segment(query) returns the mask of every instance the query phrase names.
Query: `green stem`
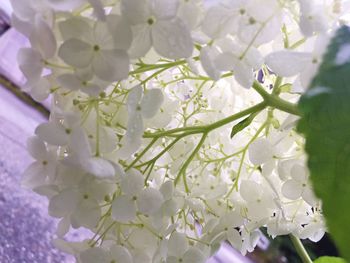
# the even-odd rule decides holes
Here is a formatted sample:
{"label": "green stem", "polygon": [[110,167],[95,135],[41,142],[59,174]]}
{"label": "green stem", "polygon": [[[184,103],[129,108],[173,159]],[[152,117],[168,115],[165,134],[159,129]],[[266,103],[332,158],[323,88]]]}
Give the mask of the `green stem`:
{"label": "green stem", "polygon": [[309,256],[307,252],[300,239],[291,234],[290,233],[290,237],[293,244],[296,250],[296,251],[300,257],[303,263],[311,263],[313,262]]}
{"label": "green stem", "polygon": [[186,161],[181,168],[176,178],[175,179],[174,183],[176,186],[182,175],[186,193],[189,193],[189,188],[187,184],[186,175],[186,170],[189,165],[195,156],[203,145],[207,136],[207,133],[204,133],[201,138],[201,139],[194,150]]}
{"label": "green stem", "polygon": [[179,135],[184,136],[191,134],[209,132],[220,127],[230,123],[245,116],[258,112],[259,112],[267,107],[265,106],[267,106],[265,102],[261,102],[261,103],[242,111],[223,119],[208,125],[198,126],[186,127],[176,128],[171,130],[158,132],[154,133],[145,133],[143,137],[146,138],[159,138],[159,137]]}
{"label": "green stem", "polygon": [[300,116],[300,113],[296,104],[291,103],[282,99],[277,96],[272,95],[266,91],[262,85],[258,82],[256,80],[253,84],[253,88],[262,96],[267,105],[272,107],[283,111],[289,113]]}

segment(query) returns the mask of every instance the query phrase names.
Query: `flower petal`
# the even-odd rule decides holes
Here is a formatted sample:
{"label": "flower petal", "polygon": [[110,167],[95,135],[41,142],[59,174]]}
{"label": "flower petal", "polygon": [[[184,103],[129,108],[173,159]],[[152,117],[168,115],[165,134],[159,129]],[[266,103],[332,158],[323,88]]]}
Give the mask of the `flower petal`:
{"label": "flower petal", "polygon": [[206,261],[206,257],[204,255],[198,248],[193,247],[186,251],[186,252],[183,256],[183,262],[186,263],[203,263]]}
{"label": "flower petal", "polygon": [[186,25],[185,25],[181,19],[175,17],[175,19],[163,21],[157,21],[152,30],[152,35],[153,45],[158,54],[165,57],[169,58],[174,59],[186,58],[191,56],[193,51],[193,44],[190,32]]}
{"label": "flower petal", "polygon": [[74,211],[71,216],[71,223],[73,228],[85,227],[89,229],[93,229],[96,228],[101,216],[101,209],[99,205],[95,200],[88,198],[87,200],[83,199],[79,204]]}
{"label": "flower petal", "polygon": [[93,57],[93,47],[89,44],[83,41],[78,39],[73,38],[64,42],[60,47],[58,53],[59,57],[66,63],[74,67],[80,68],[84,68],[90,65],[91,62]]}
{"label": "flower petal", "polygon": [[52,145],[62,146],[67,144],[68,142],[68,135],[65,131],[64,127],[62,125],[51,122],[47,123],[40,124],[37,128],[36,127],[35,133],[40,139]]}
{"label": "flower petal", "polygon": [[27,80],[31,82],[35,82],[38,81],[42,73],[43,69],[42,57],[40,53],[37,51],[33,49],[29,48],[23,48],[19,50],[17,57],[19,67],[24,75],[27,79]]}
{"label": "flower petal", "polygon": [[151,16],[150,10],[149,8],[148,1],[140,0],[122,0],[121,3],[121,7],[120,7],[122,14],[123,15],[127,18],[132,25],[143,23],[146,23],[148,18]]}
{"label": "flower petal", "polygon": [[174,18],[176,16],[180,3],[178,0],[151,0],[150,3],[151,8],[152,12],[158,20],[159,19],[166,20]]}
{"label": "flower petal", "polygon": [[162,92],[161,89],[150,89],[145,93],[143,97],[140,105],[141,107],[142,116],[145,118],[150,118],[154,117],[159,110],[164,100],[164,97]]}
{"label": "flower petal", "polygon": [[168,255],[178,257],[184,254],[187,250],[189,246],[188,241],[185,234],[184,233],[174,232],[173,232],[169,239],[168,246]]}
{"label": "flower petal", "polygon": [[283,195],[289,199],[294,200],[298,199],[301,197],[303,189],[301,183],[294,180],[287,180],[283,185],[281,190]]}
{"label": "flower petal", "polygon": [[110,15],[108,16],[107,17],[107,24],[109,28],[109,30],[112,34],[114,37],[114,47],[115,49],[119,49],[126,50],[130,48],[132,41],[132,31],[130,26],[127,22],[126,19],[121,16],[117,15]]}
{"label": "flower petal", "polygon": [[52,30],[49,26],[40,16],[36,16],[35,19],[34,29],[35,29],[30,39],[32,43],[32,46],[37,47],[41,52],[44,58],[48,59],[54,56],[57,48],[57,45],[55,36]]}
{"label": "flower petal", "polygon": [[93,59],[92,66],[95,73],[100,79],[107,81],[117,81],[125,79],[128,77],[129,69],[129,58],[126,51],[120,50],[102,50],[98,52],[95,55]]}
{"label": "flower petal", "polygon": [[90,44],[93,40],[93,36],[92,31],[90,24],[93,22],[85,18],[77,17],[73,17],[63,21],[58,24],[60,32],[64,41],[74,38],[77,38],[82,40]]}
{"label": "flower petal", "polygon": [[130,48],[128,52],[131,58],[139,58],[147,54],[147,53],[150,49],[152,45],[151,34],[151,27],[147,24],[140,24],[132,27],[132,43]]}
{"label": "flower petal", "polygon": [[285,50],[281,51],[274,52],[268,55],[265,59],[267,66],[275,73],[280,76],[285,77],[290,77],[302,72],[305,67],[310,63],[312,58],[310,53],[290,51]]}
{"label": "flower petal", "polygon": [[31,155],[31,156],[37,160],[45,160],[47,156],[47,152],[45,143],[36,136],[31,136],[33,137],[28,138],[27,143],[27,149]]}
{"label": "flower petal", "polygon": [[157,190],[153,188],[145,188],[139,195],[137,199],[137,203],[139,211],[145,215],[151,215],[155,213],[161,206],[163,202],[163,197],[161,193]]}
{"label": "flower petal", "polygon": [[99,247],[94,247],[86,250],[81,253],[80,254],[80,259],[81,263],[109,263],[109,256],[107,252],[101,248]]}
{"label": "flower petal", "polygon": [[256,140],[248,147],[249,157],[250,161],[255,165],[259,165],[263,164],[267,162],[273,158],[273,148],[271,144],[267,139],[260,138]]}
{"label": "flower petal", "polygon": [[119,245],[115,245],[110,248],[110,253],[113,261],[114,258],[115,262],[128,263],[132,263],[133,261],[133,259],[130,253],[125,247]]}
{"label": "flower petal", "polygon": [[90,157],[92,158],[82,160],[82,163],[84,170],[97,177],[103,179],[109,179],[114,178],[115,174],[115,171],[113,166],[109,161],[102,158],[96,157]]}
{"label": "flower petal", "polygon": [[136,206],[135,201],[133,201],[131,197],[126,195],[121,195],[123,196],[119,196],[113,201],[112,206],[112,218],[117,221],[123,223],[127,223],[130,221],[134,220],[136,217]]}
{"label": "flower petal", "polygon": [[143,175],[137,170],[133,169],[127,172],[126,176],[122,179],[121,184],[121,188],[123,192],[129,195],[137,195],[140,193],[144,186],[144,179]]}
{"label": "flower petal", "polygon": [[84,87],[81,80],[75,75],[73,74],[65,74],[58,76],[57,79],[58,84],[62,86],[64,88],[75,91],[83,88]]}
{"label": "flower petal", "polygon": [[49,206],[49,214],[54,217],[64,217],[74,212],[77,206],[80,199],[80,194],[76,191],[72,189],[67,189],[62,191],[62,192],[50,199]]}

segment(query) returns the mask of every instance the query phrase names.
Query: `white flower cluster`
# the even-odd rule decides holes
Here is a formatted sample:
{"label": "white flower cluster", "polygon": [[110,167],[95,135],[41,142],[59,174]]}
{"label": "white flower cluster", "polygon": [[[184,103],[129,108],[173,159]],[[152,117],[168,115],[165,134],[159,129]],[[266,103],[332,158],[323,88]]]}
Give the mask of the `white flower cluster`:
{"label": "white flower cluster", "polygon": [[[49,215],[60,219],[55,246],[74,255],[80,263],[111,263],[166,262],[201,263],[214,254],[225,240],[244,254],[253,250],[259,239],[261,227],[272,237],[291,233],[300,238],[318,241],[325,231],[320,202],[314,197],[309,183],[302,138],[294,131],[297,118],[293,105],[317,69],[330,32],[341,23],[341,18],[349,6],[347,1],[334,0],[217,0],[10,0],[14,10],[12,24],[29,39],[31,46],[20,50],[18,57],[20,67],[27,80],[25,87],[36,100],[41,101],[53,95],[50,121],[37,127],[35,136],[28,141],[28,150],[36,161],[24,172],[23,185],[49,198]],[[91,239],[76,243],[63,240],[71,228],[88,228],[96,234]],[[243,127],[230,136],[233,125]]]}

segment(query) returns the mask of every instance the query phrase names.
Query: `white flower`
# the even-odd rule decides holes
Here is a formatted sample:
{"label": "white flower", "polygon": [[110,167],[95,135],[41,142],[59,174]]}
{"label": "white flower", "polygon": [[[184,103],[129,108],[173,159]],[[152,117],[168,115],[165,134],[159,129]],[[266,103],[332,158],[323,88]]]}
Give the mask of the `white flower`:
{"label": "white flower", "polygon": [[121,9],[122,13],[129,21],[132,26],[133,34],[133,42],[129,53],[132,58],[138,58],[145,55],[148,52],[152,45],[159,55],[169,58],[176,59],[189,57],[192,55],[193,45],[189,30],[185,24],[177,15],[179,4],[179,0],[121,0]]}
{"label": "white flower", "polygon": [[39,137],[34,136],[27,140],[27,149],[31,155],[36,161],[33,163],[24,171],[22,181],[22,185],[29,188],[35,188],[39,186],[43,185],[47,183],[54,178],[56,171],[57,162],[55,154],[52,152],[48,151],[47,147],[43,141],[38,138]]}
{"label": "white flower", "polygon": [[205,261],[205,257],[203,253],[197,248],[193,247],[189,248],[188,239],[187,241],[186,235],[182,233],[175,232],[170,236],[168,244],[168,256],[166,259],[166,263],[176,263],[180,262],[187,263],[204,263]]}
{"label": "white flower", "polygon": [[141,141],[144,130],[144,123],[143,119],[149,119],[155,116],[163,102],[164,98],[161,89],[153,89],[147,90],[144,94],[141,86],[136,86],[129,92],[127,102],[128,116],[128,120],[126,134],[123,139],[125,143],[120,153],[122,157],[128,157],[136,151],[141,145]]}
{"label": "white flower", "polygon": [[122,179],[121,184],[122,195],[116,197],[112,204],[112,215],[113,219],[119,222],[126,223],[135,219],[138,211],[143,214],[151,216],[160,208],[163,202],[163,196],[157,189],[151,188],[144,188],[144,179],[141,173],[136,170],[131,170],[126,173],[126,176]]}
{"label": "white flower", "polygon": [[237,31],[238,27],[238,22],[241,16],[246,15],[246,6],[248,1],[244,1],[241,0],[237,1],[218,1],[218,3],[209,8],[203,20],[202,25],[202,31],[206,34],[213,39],[217,39],[225,36],[230,33]]}
{"label": "white flower", "polygon": [[327,31],[328,27],[328,20],[326,16],[325,12],[322,11],[323,6],[315,1],[311,0],[298,0],[300,4],[301,14],[299,25],[301,30],[304,35],[309,37],[314,33],[323,33]]}
{"label": "white flower", "polygon": [[308,180],[308,175],[307,171],[305,167],[299,164],[295,164],[292,168],[290,172],[291,179],[287,180],[282,186],[282,194],[286,197],[292,200],[296,200],[302,197],[305,201],[311,205],[315,205],[316,201],[316,200],[312,191],[311,186]]}
{"label": "white flower", "polygon": [[248,211],[248,216],[253,220],[258,221],[264,218],[268,218],[268,217],[272,216],[275,206],[272,195],[264,185],[256,183],[256,182],[248,180],[242,180],[240,187],[240,193],[242,197],[246,202],[246,206]]}
{"label": "white flower", "polygon": [[248,150],[249,156],[250,161],[255,165],[261,165],[268,162],[272,160],[274,156],[274,149],[272,144],[269,140],[262,138],[260,138],[256,140],[249,146]]}
{"label": "white flower", "polygon": [[82,192],[75,188],[67,188],[51,198],[49,204],[49,214],[54,217],[61,218],[67,218],[74,229],[82,226],[90,229],[94,229],[97,225],[101,216],[101,209],[97,201],[86,193]]}
{"label": "white flower", "polygon": [[[91,67],[96,76],[105,81],[115,81],[124,79],[128,76],[129,68],[129,59],[126,51],[130,44],[131,40],[131,35],[126,23],[119,16],[111,15],[106,18],[106,22],[96,21],[98,22],[86,21],[82,19],[74,18],[64,22],[60,28],[61,32],[66,39],[64,43],[60,46],[58,54],[61,59],[67,64],[79,69]],[[118,33],[118,41],[113,37],[114,33]],[[119,30],[121,26],[125,30]]]}
{"label": "white flower", "polygon": [[90,248],[80,253],[80,255],[79,255],[81,263],[109,263],[113,262],[118,263],[133,263],[133,259],[129,251],[125,247],[118,245],[114,245],[110,247],[108,251],[107,251],[102,248],[98,247]]}

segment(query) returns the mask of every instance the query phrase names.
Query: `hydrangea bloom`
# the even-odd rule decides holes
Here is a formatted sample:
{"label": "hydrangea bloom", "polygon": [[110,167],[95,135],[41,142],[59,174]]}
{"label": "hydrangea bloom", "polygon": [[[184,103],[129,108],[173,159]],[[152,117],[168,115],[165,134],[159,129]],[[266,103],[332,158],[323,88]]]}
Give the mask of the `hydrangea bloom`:
{"label": "hydrangea bloom", "polygon": [[[30,45],[18,53],[19,66],[27,80],[26,88],[36,100],[41,101],[50,95],[52,104],[50,120],[36,128],[36,136],[28,140],[28,149],[35,161],[24,173],[22,184],[49,198],[49,214],[60,219],[55,246],[75,256],[78,262],[151,262],[162,263],[189,262],[202,263],[217,251],[221,242],[226,240],[243,254],[253,251],[260,237],[260,228],[265,228],[272,237],[289,234],[318,241],[326,231],[322,216],[322,205],[313,194],[306,168],[302,137],[294,131],[298,113],[294,105],[317,69],[328,37],[338,25],[345,10],[342,0],[332,7],[333,1],[242,0],[230,1],[125,0],[117,1],[79,0],[53,0],[27,1],[11,0],[14,9],[13,25],[30,39]],[[70,227],[90,229],[95,235],[89,239],[74,244],[63,239]],[[349,48],[340,51],[348,58]]]}

